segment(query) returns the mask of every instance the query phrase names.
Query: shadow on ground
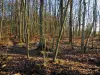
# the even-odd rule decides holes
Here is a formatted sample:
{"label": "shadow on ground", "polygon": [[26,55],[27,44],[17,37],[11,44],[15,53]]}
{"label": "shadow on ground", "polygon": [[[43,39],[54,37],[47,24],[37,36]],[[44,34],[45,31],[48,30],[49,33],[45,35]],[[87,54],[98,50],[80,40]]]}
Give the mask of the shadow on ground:
{"label": "shadow on ground", "polygon": [[[25,47],[13,46],[9,48],[8,53],[13,54],[18,54],[27,55],[27,49]],[[38,55],[38,51],[36,49],[33,49],[29,50],[29,52],[30,56],[34,56]]]}

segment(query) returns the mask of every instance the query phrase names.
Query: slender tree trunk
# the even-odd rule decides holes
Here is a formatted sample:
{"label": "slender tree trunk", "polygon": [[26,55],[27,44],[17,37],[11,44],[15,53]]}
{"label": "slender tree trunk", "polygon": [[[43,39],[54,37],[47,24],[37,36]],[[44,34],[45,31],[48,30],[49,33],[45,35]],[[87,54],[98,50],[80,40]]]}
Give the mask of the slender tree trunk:
{"label": "slender tree trunk", "polygon": [[19,18],[18,14],[19,16],[18,12],[19,14],[18,6],[19,8],[18,4],[18,0],[16,0],[15,5],[15,9],[16,13],[15,14],[15,19],[16,23],[15,21],[16,27],[15,31],[16,30],[15,32],[17,33],[15,35],[17,39],[18,37],[18,18]]}
{"label": "slender tree trunk", "polygon": [[72,43],[72,23],[73,25],[72,21],[73,15],[72,17],[73,13],[73,0],[70,0],[70,13],[69,26],[69,42]]}
{"label": "slender tree trunk", "polygon": [[83,0],[84,9],[83,14],[83,21],[82,28],[82,32],[81,45],[81,50],[84,51],[85,54],[86,50],[84,50],[84,44],[85,36],[84,31],[85,25],[85,21],[86,9],[86,4],[85,0]]}
{"label": "slender tree trunk", "polygon": [[4,1],[2,0],[2,15],[1,20],[0,31],[0,40],[1,42],[2,34],[2,30],[4,17]]}
{"label": "slender tree trunk", "polygon": [[29,30],[30,26],[30,14],[29,9],[30,11],[29,7],[30,9],[30,0],[28,0],[27,5],[27,25],[26,23],[27,27],[27,31],[26,29],[27,33],[26,31],[27,43],[26,41],[27,47],[27,58],[29,58],[29,44],[30,34],[30,30],[29,32],[30,28]]}
{"label": "slender tree trunk", "polygon": [[99,15],[99,42],[100,40],[100,13]]}
{"label": "slender tree trunk", "polygon": [[94,17],[94,24],[93,35],[95,38],[96,34],[97,22],[97,0],[95,0],[94,5],[93,13]]}
{"label": "slender tree trunk", "polygon": [[60,21],[61,29],[59,33],[59,38],[58,36],[56,47],[53,59],[53,61],[56,61],[57,55],[58,55],[59,43],[62,35],[64,23],[66,14],[68,8],[69,2],[69,0],[68,1],[68,2],[65,9],[64,14],[63,16],[63,0],[60,0]]}
{"label": "slender tree trunk", "polygon": [[93,4],[93,31],[92,44],[92,49],[94,45],[94,43],[93,42],[96,35],[96,30],[97,26],[96,22],[97,24],[97,0],[95,0]]}
{"label": "slender tree trunk", "polygon": [[78,17],[78,24],[79,26],[78,35],[80,35],[80,31],[81,23],[81,10],[82,4],[81,6],[82,0],[79,1],[79,6]]}
{"label": "slender tree trunk", "polygon": [[[54,43],[55,39],[56,29],[57,21],[55,21],[54,24],[54,29],[53,33],[52,46],[52,50],[54,47]],[[56,14],[57,4],[56,6],[57,1],[55,0],[55,6],[54,15],[56,18]]]}
{"label": "slender tree trunk", "polygon": [[43,29],[42,31],[43,24],[42,26],[43,22],[43,10],[44,0],[40,0],[40,9],[39,13],[40,19],[40,47],[44,46],[43,45]]}

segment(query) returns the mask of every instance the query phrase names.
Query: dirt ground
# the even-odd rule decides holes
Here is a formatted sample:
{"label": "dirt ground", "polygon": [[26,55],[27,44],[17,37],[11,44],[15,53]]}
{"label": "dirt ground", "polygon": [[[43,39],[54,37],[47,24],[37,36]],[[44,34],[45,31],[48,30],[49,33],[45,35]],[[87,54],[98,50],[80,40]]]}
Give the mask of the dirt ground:
{"label": "dirt ground", "polygon": [[[26,48],[24,44],[20,44],[18,43],[15,45],[10,46],[9,45],[8,50],[6,46],[0,46],[0,54],[1,52],[0,59],[0,75],[100,75],[100,49],[89,49],[87,53],[85,54],[81,52],[80,48],[76,47],[73,49],[72,50],[70,46],[67,42],[69,41],[67,39],[63,39],[60,43],[58,58],[59,59],[55,62],[52,62],[52,59],[54,50],[48,51],[45,60],[46,64],[45,66],[43,65],[44,63],[43,55],[38,55],[38,51],[36,49],[37,47],[33,44],[34,42],[31,42],[30,47],[30,59],[26,59],[28,58],[26,56],[27,52]],[[51,48],[51,39],[48,39],[47,46],[49,48]],[[77,40],[75,40],[75,43],[77,44],[80,42]],[[35,42],[37,42],[38,40],[35,39]],[[55,45],[54,48],[55,50]]]}

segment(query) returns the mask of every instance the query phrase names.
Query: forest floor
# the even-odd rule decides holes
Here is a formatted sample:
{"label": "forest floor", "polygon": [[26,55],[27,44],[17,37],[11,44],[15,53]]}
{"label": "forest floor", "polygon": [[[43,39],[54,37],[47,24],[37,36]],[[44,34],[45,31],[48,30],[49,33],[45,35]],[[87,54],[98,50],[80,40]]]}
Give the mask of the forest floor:
{"label": "forest floor", "polygon": [[[68,39],[63,39],[60,43],[58,58],[56,62],[52,62],[53,52],[53,50],[49,52],[48,53],[45,59],[46,64],[44,67],[43,62],[44,62],[43,55],[38,55],[38,51],[36,50],[36,46],[33,46],[33,44],[34,42],[31,43],[30,46],[30,59],[27,59],[26,55],[27,53],[27,51],[25,47],[24,48],[24,44],[21,44],[19,43],[8,48],[8,49],[7,53],[6,53],[5,53],[7,49],[5,46],[0,45],[0,54],[1,52],[0,59],[0,75],[100,75],[100,51],[99,47],[98,49],[89,49],[87,53],[82,53],[79,49],[81,48],[75,47],[75,49],[71,49],[70,44],[67,43]],[[50,44],[51,39],[47,39],[49,40],[47,44],[47,47],[50,48],[51,44],[51,42]],[[79,40],[75,40],[75,44],[79,44],[80,40],[78,39]],[[34,40],[36,42],[40,41],[34,38],[33,42]],[[100,41],[99,42],[100,44]],[[54,47],[55,49],[55,46]],[[7,54],[7,57],[6,55]]]}

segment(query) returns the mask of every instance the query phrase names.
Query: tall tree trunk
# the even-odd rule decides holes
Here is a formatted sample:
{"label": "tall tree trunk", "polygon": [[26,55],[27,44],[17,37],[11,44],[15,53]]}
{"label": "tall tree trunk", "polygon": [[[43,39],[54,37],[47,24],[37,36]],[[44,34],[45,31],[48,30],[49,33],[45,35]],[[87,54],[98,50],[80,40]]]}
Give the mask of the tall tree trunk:
{"label": "tall tree trunk", "polygon": [[100,11],[99,13],[99,42],[100,40]]}
{"label": "tall tree trunk", "polygon": [[94,19],[93,17],[94,21],[94,24],[93,35],[95,38],[96,34],[97,22],[97,0],[95,0],[94,4],[93,8],[94,6],[93,13]]}
{"label": "tall tree trunk", "polygon": [[94,44],[93,42],[96,35],[96,30],[97,26],[96,22],[97,24],[97,0],[95,0],[93,4],[93,31],[92,44],[92,49]]}
{"label": "tall tree trunk", "polygon": [[82,4],[81,6],[82,0],[79,1],[79,6],[78,17],[78,24],[79,26],[78,35],[80,35],[80,31],[81,23],[81,10]]}
{"label": "tall tree trunk", "polygon": [[[53,37],[52,42],[52,50],[54,47],[54,43],[55,39],[56,29],[57,21],[55,21],[54,24],[54,29],[52,39]],[[55,0],[55,4],[54,13],[54,17],[58,16],[56,14],[57,4],[56,6],[57,1]]]}
{"label": "tall tree trunk", "polygon": [[43,10],[44,0],[40,0],[40,9],[39,13],[40,19],[40,25],[39,23],[40,27],[40,47],[44,46],[43,45],[43,28],[42,30],[43,24],[42,26],[43,22]]}
{"label": "tall tree trunk", "polygon": [[15,5],[15,11],[16,11],[15,15],[15,19],[16,23],[15,21],[16,27],[15,31],[16,30],[15,32],[17,33],[15,35],[17,39],[18,37],[18,23],[19,13],[18,6],[19,8],[18,4],[18,0],[16,0]]}
{"label": "tall tree trunk", "polygon": [[29,32],[30,28],[29,30],[30,26],[30,14],[29,9],[30,11],[29,7],[30,9],[30,0],[28,0],[27,3],[27,16],[26,20],[27,22],[26,26],[27,28],[26,33],[27,41],[26,39],[27,51],[27,58],[29,58],[29,45],[30,33],[29,35],[30,31]]}
{"label": "tall tree trunk", "polygon": [[2,0],[2,15],[1,20],[0,31],[0,40],[1,42],[2,34],[2,29],[4,17],[4,0]]}
{"label": "tall tree trunk", "polygon": [[85,21],[86,9],[86,4],[85,0],[83,0],[84,9],[83,14],[83,21],[82,28],[82,32],[81,45],[81,50],[84,51],[85,54],[86,50],[84,50],[84,44],[85,36],[84,31],[85,25]]}
{"label": "tall tree trunk", "polygon": [[64,23],[66,14],[68,8],[69,2],[69,0],[68,1],[68,2],[65,9],[64,14],[63,13],[63,0],[60,0],[60,21],[61,29],[59,33],[59,36],[57,40],[56,48],[54,54],[53,61],[56,61],[57,55],[58,55],[59,43],[62,35]]}
{"label": "tall tree trunk", "polygon": [[73,0],[70,0],[70,13],[69,26],[69,42],[72,43],[72,26],[73,22],[72,24],[73,15],[72,17],[73,13]]}

